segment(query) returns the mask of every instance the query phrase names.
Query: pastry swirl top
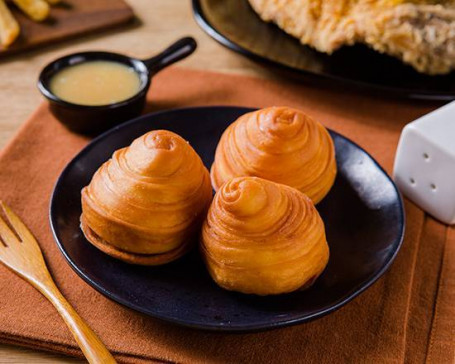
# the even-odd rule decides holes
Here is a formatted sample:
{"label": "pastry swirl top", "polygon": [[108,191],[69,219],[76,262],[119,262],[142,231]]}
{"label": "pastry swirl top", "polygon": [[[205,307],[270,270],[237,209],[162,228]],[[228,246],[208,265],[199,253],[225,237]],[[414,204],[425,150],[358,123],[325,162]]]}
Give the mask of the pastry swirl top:
{"label": "pastry swirl top", "polygon": [[227,289],[263,295],[289,292],[311,283],[322,271],[327,263],[329,254],[325,234],[324,224],[312,202],[307,196],[293,188],[255,177],[241,177],[228,181],[216,194],[203,227],[201,249],[211,275],[218,284]]}
{"label": "pastry swirl top", "polygon": [[291,186],[306,194],[316,203],[320,201],[327,194],[334,182],[336,171],[335,151],[333,142],[327,130],[320,124],[298,110],[286,107],[270,107],[243,115],[226,129],[217,147],[214,164],[211,169],[212,184],[216,190],[231,178],[241,176],[255,176]]}
{"label": "pastry swirl top", "polygon": [[95,174],[90,183],[82,192],[83,216],[87,226],[99,237],[110,244],[124,251],[143,254],[155,254],[164,253],[178,248],[189,241],[189,237],[199,229],[211,199],[211,191],[209,175],[200,158],[184,139],[170,131],[158,130],[148,133],[138,138],[128,147],[116,151],[110,160],[103,164]]}

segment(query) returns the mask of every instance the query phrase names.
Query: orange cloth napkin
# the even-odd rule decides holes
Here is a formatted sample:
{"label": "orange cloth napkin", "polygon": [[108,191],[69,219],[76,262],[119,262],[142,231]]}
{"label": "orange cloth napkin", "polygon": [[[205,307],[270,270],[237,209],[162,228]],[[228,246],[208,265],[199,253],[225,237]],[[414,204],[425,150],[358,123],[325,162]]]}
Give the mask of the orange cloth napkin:
{"label": "orange cloth napkin", "polygon": [[[60,172],[75,154],[87,143],[88,139],[71,133],[55,120],[44,103],[31,117],[0,155],[0,196],[21,216],[40,242],[51,272],[62,292],[121,362],[138,362],[154,360],[159,362],[248,363],[276,362],[281,363],[415,363],[426,362],[441,364],[454,362],[455,355],[455,231],[429,217],[413,204],[406,202],[407,228],[404,244],[396,260],[386,275],[359,297],[335,313],[309,323],[283,329],[253,334],[229,334],[211,333],[178,327],[134,312],[107,299],[82,281],[67,264],[52,238],[48,220],[49,199],[54,184]],[[417,101],[395,100],[351,93],[341,90],[315,89],[288,80],[278,83],[251,78],[171,68],[155,77],[149,94],[147,111],[196,105],[238,105],[256,107],[283,105],[298,107],[326,125],[354,140],[369,151],[390,173],[400,132],[405,124],[440,105]],[[54,309],[37,291],[0,265],[0,341],[81,356],[74,340]]]}

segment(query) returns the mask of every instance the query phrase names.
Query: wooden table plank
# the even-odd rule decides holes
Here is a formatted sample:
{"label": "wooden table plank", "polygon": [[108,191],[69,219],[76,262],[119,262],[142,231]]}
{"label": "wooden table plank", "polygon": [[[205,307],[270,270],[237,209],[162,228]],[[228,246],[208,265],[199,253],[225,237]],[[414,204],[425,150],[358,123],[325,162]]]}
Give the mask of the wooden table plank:
{"label": "wooden table plank", "polygon": [[36,364],[51,364],[56,363],[75,364],[84,363],[85,361],[64,356],[60,355],[56,355],[49,353],[37,351],[32,349],[28,349],[14,346],[6,345],[0,345],[0,363],[17,364],[31,363]]}
{"label": "wooden table plank", "polygon": [[[255,64],[224,48],[206,35],[197,25],[193,19],[189,0],[127,0],[141,19],[141,24],[97,35],[87,37],[0,60],[0,148],[2,148],[43,99],[36,88],[36,80],[41,69],[49,62],[56,58],[72,52],[88,50],[104,50],[124,53],[138,57],[147,57],[159,51],[178,38],[185,35],[195,36],[199,44],[197,52],[188,59],[181,63],[183,67],[253,75],[272,79],[272,75]],[[32,350],[6,345],[0,345],[0,364],[24,363],[31,362],[35,364],[46,363],[78,363],[82,361]]]}

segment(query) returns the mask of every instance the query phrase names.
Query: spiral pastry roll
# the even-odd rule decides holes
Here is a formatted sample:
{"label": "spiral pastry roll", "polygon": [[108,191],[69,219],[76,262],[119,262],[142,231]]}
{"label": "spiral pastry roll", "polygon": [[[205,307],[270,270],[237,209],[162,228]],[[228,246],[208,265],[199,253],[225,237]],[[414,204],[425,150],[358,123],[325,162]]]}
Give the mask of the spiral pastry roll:
{"label": "spiral pastry roll", "polygon": [[255,176],[293,187],[308,195],[316,203],[320,202],[331,188],[334,182],[336,174],[335,150],[333,142],[327,130],[320,124],[298,110],[286,107],[270,107],[243,115],[227,128],[221,138],[216,150],[215,159],[211,169],[211,178],[213,187],[216,191],[226,182],[235,177],[246,176]]}
{"label": "spiral pastry roll", "polygon": [[202,229],[201,244],[201,251],[210,274],[217,284],[226,289],[249,294],[270,295],[285,293],[310,286],[322,272],[327,264],[329,256],[329,250],[326,240],[324,224],[312,202],[306,195],[291,187],[254,177],[238,177],[224,184],[215,196]]}
{"label": "spiral pastry roll", "polygon": [[82,204],[81,227],[88,241],[107,254],[130,263],[149,265],[157,265],[169,262],[178,258],[190,248],[200,230],[212,197],[209,173],[197,154],[185,140],[170,131],[158,130],[148,133],[138,138],[128,147],[116,151],[109,160],[102,165],[94,175],[89,185],[82,190]]}

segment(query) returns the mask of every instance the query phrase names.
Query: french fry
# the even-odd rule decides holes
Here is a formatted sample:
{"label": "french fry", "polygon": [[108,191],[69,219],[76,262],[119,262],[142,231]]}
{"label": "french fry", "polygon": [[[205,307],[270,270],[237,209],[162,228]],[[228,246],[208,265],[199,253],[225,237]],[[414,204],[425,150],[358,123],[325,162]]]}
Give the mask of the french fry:
{"label": "french fry", "polygon": [[13,16],[5,4],[4,0],[0,0],[0,40],[2,45],[6,47],[13,43],[18,36],[20,32],[19,24]]}
{"label": "french fry", "polygon": [[14,3],[30,18],[35,21],[42,21],[48,17],[50,10],[49,4],[43,0],[13,0]]}

